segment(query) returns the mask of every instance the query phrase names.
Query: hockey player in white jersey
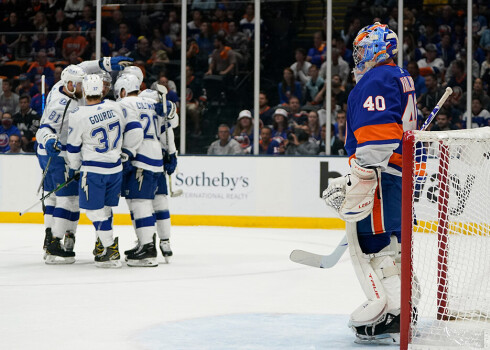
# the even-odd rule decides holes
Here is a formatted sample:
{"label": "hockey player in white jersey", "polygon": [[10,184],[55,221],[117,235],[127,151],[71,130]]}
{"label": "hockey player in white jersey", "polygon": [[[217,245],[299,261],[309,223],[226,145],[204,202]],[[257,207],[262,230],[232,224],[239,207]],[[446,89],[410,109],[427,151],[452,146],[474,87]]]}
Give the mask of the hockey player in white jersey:
{"label": "hockey player in white jersey", "polygon": [[152,200],[154,199],[157,188],[157,181],[159,174],[163,172],[163,160],[160,143],[158,138],[157,119],[154,104],[138,96],[140,86],[140,82],[135,76],[127,74],[120,77],[115,83],[114,92],[117,99],[126,112],[128,121],[140,122],[143,129],[143,141],[135,153],[128,153],[130,160],[124,171],[122,195],[126,198],[131,214],[139,244],[136,250],[128,251],[127,260],[128,266],[158,266],[156,259],[157,253],[155,245],[155,218],[153,214]]}
{"label": "hockey player in white jersey", "polygon": [[120,254],[118,248],[118,238],[113,238],[113,218],[112,207],[118,206],[122,180],[121,150],[122,146],[122,134],[126,124],[122,109],[116,102],[108,100],[102,101],[103,89],[103,81],[98,75],[92,74],[84,77],[82,84],[85,99],[87,105],[76,108],[69,116],[69,127],[68,142],[66,147],[69,167],[75,170],[80,169],[79,194],[79,201],[80,207],[86,210],[87,217],[92,221],[96,231],[96,237],[102,242],[103,250],[95,258],[95,266],[100,267],[116,268],[121,267]]}
{"label": "hockey player in white jersey", "polygon": [[[81,82],[87,71],[94,72],[120,70],[131,63],[132,59],[124,57],[105,57],[99,60],[84,62],[76,66],[72,64],[63,70],[60,82],[54,85],[48,96],[45,110],[41,119],[41,125],[36,135],[38,144],[37,153],[40,165],[45,173],[43,186],[45,191],[50,191],[74,175],[69,169],[65,161],[66,154],[65,149],[68,126],[67,115],[81,104],[82,93]],[[75,233],[79,216],[77,183],[75,181],[60,189],[55,195],[46,200],[45,213],[45,221],[46,231],[44,246],[47,255],[46,264],[62,263],[74,263],[73,247],[75,242]],[[65,243],[63,248],[60,241],[65,236]]]}
{"label": "hockey player in white jersey", "polygon": [[[169,101],[165,101],[165,98],[155,90],[147,89],[141,92],[139,96],[149,100],[155,103],[156,110],[158,117],[158,128],[160,132],[160,140],[162,148],[164,165],[164,170],[169,176],[175,171],[177,164],[176,149],[173,128],[178,126],[178,117],[175,104]],[[173,254],[170,244],[171,225],[169,208],[167,183],[165,173],[159,173],[157,190],[155,198],[152,202],[156,221],[157,233],[160,239],[160,249],[167,263]],[[162,103],[166,103],[166,115]]]}

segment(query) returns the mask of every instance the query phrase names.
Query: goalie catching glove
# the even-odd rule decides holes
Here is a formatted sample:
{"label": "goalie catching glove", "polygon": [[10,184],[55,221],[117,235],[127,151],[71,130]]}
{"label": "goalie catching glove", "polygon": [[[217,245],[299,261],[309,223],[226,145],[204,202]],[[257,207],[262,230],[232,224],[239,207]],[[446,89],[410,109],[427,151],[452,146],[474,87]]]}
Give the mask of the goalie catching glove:
{"label": "goalie catching glove", "polygon": [[323,193],[322,198],[326,201],[327,205],[333,207],[339,214],[342,219],[349,222],[357,222],[367,217],[372,211],[374,204],[374,198],[378,185],[378,180],[380,177],[380,172],[379,168],[365,168],[359,165],[354,158],[351,162],[351,174],[331,180],[329,187]]}

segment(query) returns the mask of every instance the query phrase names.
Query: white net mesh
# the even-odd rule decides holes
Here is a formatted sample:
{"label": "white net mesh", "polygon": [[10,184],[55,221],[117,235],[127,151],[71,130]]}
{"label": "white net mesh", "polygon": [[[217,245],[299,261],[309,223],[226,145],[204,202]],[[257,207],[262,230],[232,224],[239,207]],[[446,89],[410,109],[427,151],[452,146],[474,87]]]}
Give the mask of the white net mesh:
{"label": "white net mesh", "polygon": [[423,345],[445,348],[457,347],[465,349],[490,347],[490,127],[468,131],[434,132],[416,132],[413,153],[415,165],[412,207],[414,221],[412,240],[412,306],[412,320],[410,328],[412,348]]}

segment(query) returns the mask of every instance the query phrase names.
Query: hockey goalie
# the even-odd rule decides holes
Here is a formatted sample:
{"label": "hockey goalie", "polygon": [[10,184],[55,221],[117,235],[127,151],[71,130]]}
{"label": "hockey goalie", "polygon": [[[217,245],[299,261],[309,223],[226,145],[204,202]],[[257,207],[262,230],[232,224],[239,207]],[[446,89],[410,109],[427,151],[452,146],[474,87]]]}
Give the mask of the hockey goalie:
{"label": "hockey goalie", "polygon": [[417,123],[416,98],[413,80],[407,71],[395,65],[394,60],[398,50],[398,39],[395,33],[386,26],[377,22],[360,30],[354,41],[355,76],[357,84],[349,95],[347,113],[346,147],[352,172],[346,176],[332,180],[322,195],[328,205],[334,207],[341,218],[347,222],[346,231],[351,260],[367,300],[351,313],[349,327],[356,333],[356,343],[395,343],[399,342],[400,314],[401,193],[402,147],[403,131],[416,129]]}

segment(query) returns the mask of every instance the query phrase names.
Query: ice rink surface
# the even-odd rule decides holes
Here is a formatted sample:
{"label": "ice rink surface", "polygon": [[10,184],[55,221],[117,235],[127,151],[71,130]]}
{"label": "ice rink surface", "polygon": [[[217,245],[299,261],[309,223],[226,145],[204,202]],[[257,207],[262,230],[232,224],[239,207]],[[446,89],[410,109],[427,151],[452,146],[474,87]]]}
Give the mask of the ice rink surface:
{"label": "ice rink surface", "polygon": [[[347,328],[348,314],[365,300],[346,253],[335,268],[324,270],[295,264],[287,258],[293,249],[301,249],[323,254],[330,253],[343,236],[343,231],[212,227],[173,227],[171,240],[174,256],[168,266],[159,254],[160,266],[153,268],[131,268],[124,263],[122,269],[98,269],[93,264],[92,250],[95,242],[93,226],[79,226],[75,248],[77,262],[72,265],[47,266],[42,259],[43,225],[25,224],[0,224],[0,349],[94,349],[239,350],[301,350],[374,348],[353,344],[354,334]],[[120,252],[133,247],[135,237],[131,226],[115,226],[115,235],[120,237]],[[383,349],[397,349],[395,345]]]}

